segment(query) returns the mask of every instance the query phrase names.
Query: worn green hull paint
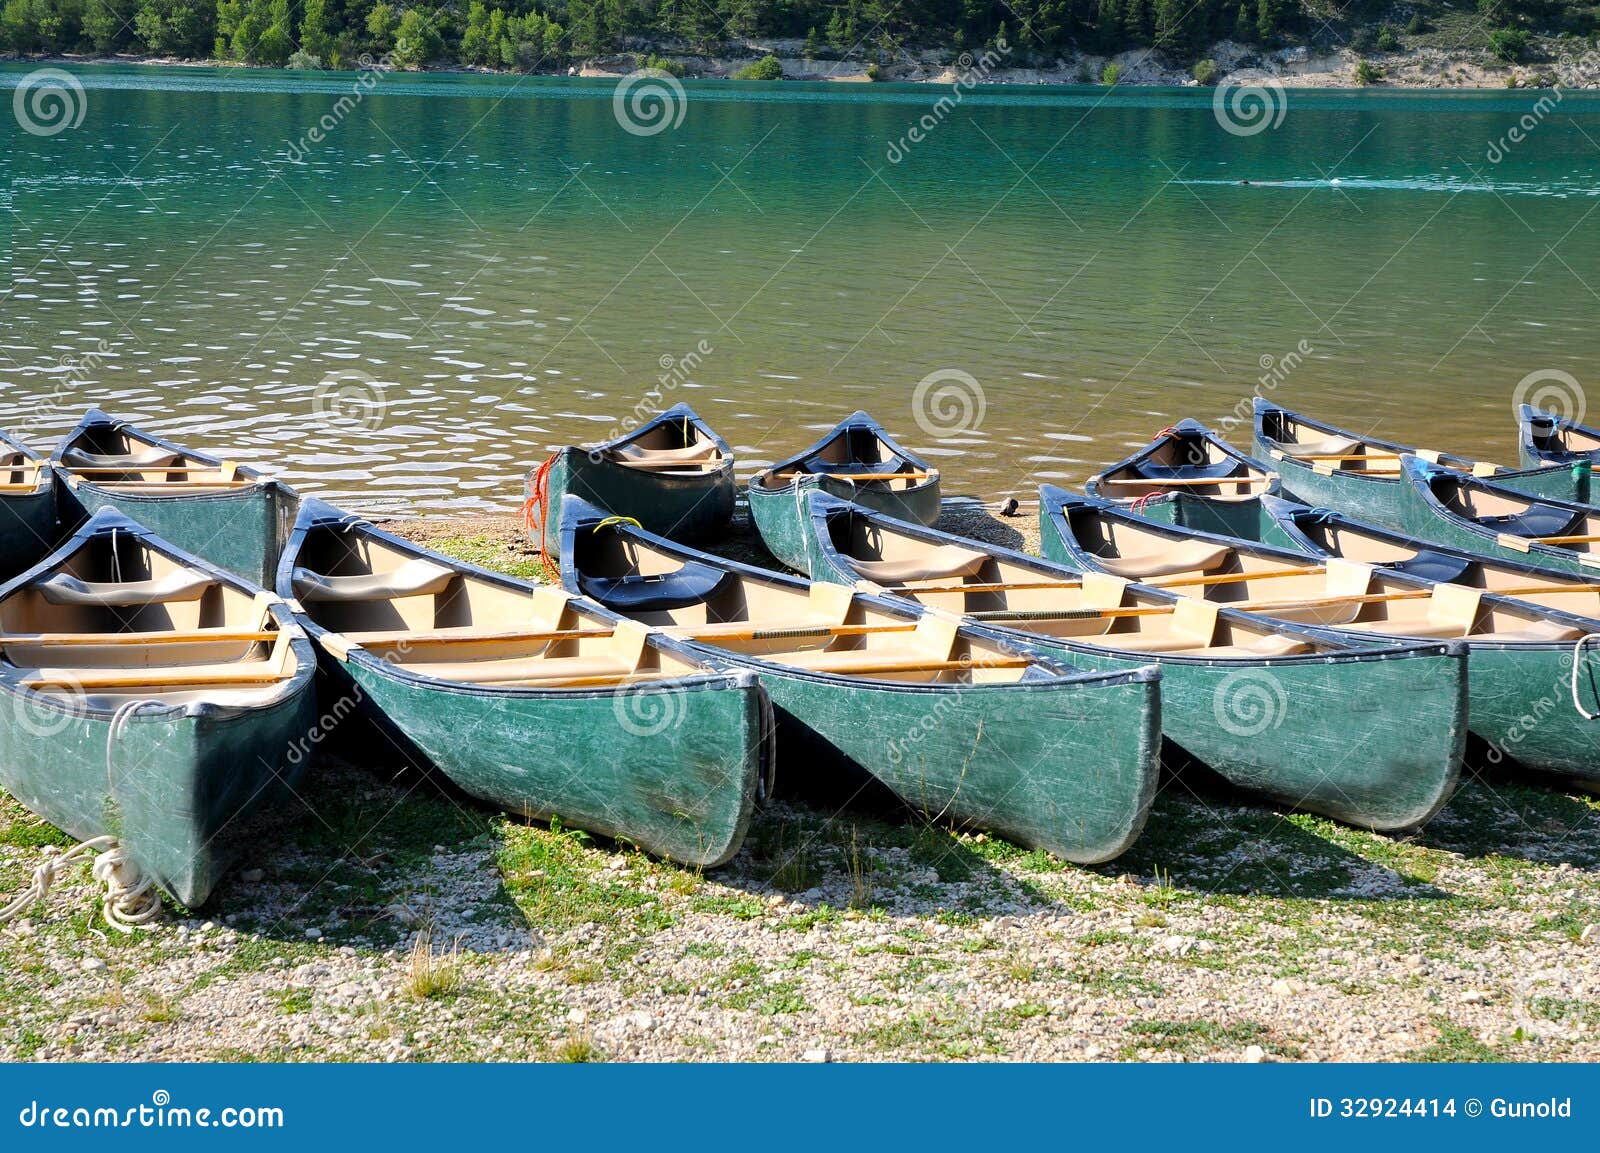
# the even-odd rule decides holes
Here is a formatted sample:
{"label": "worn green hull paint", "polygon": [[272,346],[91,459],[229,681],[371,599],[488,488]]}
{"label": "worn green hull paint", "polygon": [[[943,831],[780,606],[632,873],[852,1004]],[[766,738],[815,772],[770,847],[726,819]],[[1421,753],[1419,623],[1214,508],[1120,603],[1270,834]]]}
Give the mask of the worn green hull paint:
{"label": "worn green hull paint", "polygon": [[1245,539],[1253,539],[1264,516],[1259,497],[1240,501],[1214,501],[1184,493],[1170,493],[1135,507],[1132,503],[1118,503],[1117,507],[1126,512],[1134,512],[1157,523]]}
{"label": "worn green hull paint", "polygon": [[[1161,713],[1158,684],[1139,676],[1084,683],[1042,681],[1024,684],[920,686],[809,675],[704,646],[708,658],[758,672],[777,710],[780,747],[800,746],[838,761],[836,766],[870,775],[925,818],[983,827],[1021,845],[1043,848],[1064,859],[1085,864],[1111,860],[1127,849],[1142,831],[1157,782]],[[786,770],[786,779],[802,788],[807,759]],[[1099,740],[1097,733],[1116,733],[1117,740]]]}
{"label": "worn green hull paint", "polygon": [[[1471,711],[1473,732],[1487,742],[1491,761],[1511,758],[1523,767],[1595,790],[1600,787],[1600,721],[1585,720],[1574,705],[1571,681],[1573,654],[1570,644],[1542,646],[1473,647],[1471,659]],[[1589,713],[1600,713],[1600,698],[1595,675],[1600,669],[1600,654],[1586,653],[1584,669],[1580,669],[1578,700]]]}
{"label": "worn green hull paint", "polygon": [[925,525],[932,525],[939,519],[941,505],[939,484],[900,492],[854,486],[847,482],[825,476],[798,481],[773,492],[751,486],[747,491],[751,516],[768,551],[782,563],[799,572],[809,574],[809,532],[806,494],[815,488],[885,515]]}
{"label": "worn green hull paint", "polygon": [[41,491],[21,495],[0,497],[0,580],[5,580],[29,568],[52,549],[58,537],[56,499],[52,486],[46,485]]}
{"label": "worn green hull paint", "polygon": [[233,491],[175,496],[145,496],[112,491],[82,480],[73,485],[63,481],[58,483],[63,499],[62,520],[71,524],[107,506],[121,511],[168,542],[258,586],[271,589],[279,557],[293,513],[291,493],[272,481]]}
{"label": "worn green hull paint", "polygon": [[[724,530],[732,517],[736,492],[731,459],[725,468],[707,477],[676,477],[669,474],[651,473],[592,456],[587,449],[568,447],[560,450],[549,474],[546,509],[560,510],[562,497],[570,492],[616,515],[633,518],[650,531],[677,540],[694,542],[711,539]],[[550,511],[545,520],[545,547],[551,556],[559,556],[559,511]]]}
{"label": "worn green hull paint", "polygon": [[468,794],[527,820],[559,818],[567,825],[636,844],[646,852],[690,866],[713,867],[732,859],[747,832],[762,771],[764,703],[755,678],[731,688],[725,677],[712,676],[654,690],[514,694],[469,686],[455,688],[388,673],[378,659],[357,656],[344,665],[323,653],[330,686],[349,707],[358,707],[393,739],[393,750],[421,758],[423,768],[439,772]]}
{"label": "worn green hull paint", "polygon": [[[132,861],[180,904],[191,908],[203,904],[228,866],[251,846],[250,818],[290,802],[309,755],[303,743],[316,724],[315,696],[309,674],[276,705],[243,710],[214,707],[153,709],[131,718],[107,755],[110,715],[74,713],[52,707],[35,696],[16,693],[0,706],[15,722],[0,726],[0,783],[25,806],[77,839],[115,835]],[[296,645],[309,670],[312,657],[309,647]]]}

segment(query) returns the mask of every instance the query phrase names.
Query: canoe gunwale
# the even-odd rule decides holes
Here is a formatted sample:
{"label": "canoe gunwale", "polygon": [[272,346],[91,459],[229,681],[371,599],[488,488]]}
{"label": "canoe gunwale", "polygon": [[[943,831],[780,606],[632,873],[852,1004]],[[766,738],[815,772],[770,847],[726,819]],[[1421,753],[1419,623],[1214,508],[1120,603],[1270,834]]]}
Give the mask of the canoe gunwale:
{"label": "canoe gunwale", "polygon": [[[1241,451],[1200,422],[1191,418],[1184,418],[1152,439],[1150,443],[1123,459],[1098,470],[1085,483],[1085,491],[1104,501],[1130,504],[1140,497],[1117,497],[1102,491],[1105,480],[1124,470],[1135,470],[1138,479],[1159,487],[1165,478],[1150,476],[1140,471],[1143,465],[1154,453],[1179,434],[1187,434],[1199,437],[1244,469],[1245,473],[1204,479],[1213,480],[1219,486],[1254,482],[1249,473],[1253,471],[1263,473],[1267,483],[1264,493],[1277,494],[1282,486],[1275,469]],[[1152,494],[1152,499],[1178,494],[1170,491]],[[1236,500],[1259,498],[1263,493],[1252,493]]]}
{"label": "canoe gunwale", "polygon": [[[567,688],[486,684],[425,676],[377,656],[357,642],[349,645],[349,661],[371,669],[387,679],[448,692],[516,698],[582,699],[707,687],[744,687],[743,681],[709,668],[684,676],[627,684]],[[296,605],[293,574],[304,540],[313,531],[344,526],[359,527],[364,535],[388,547],[421,559],[431,555],[430,551],[316,499],[305,500],[279,564],[276,595]],[[516,593],[540,586],[455,558],[448,558],[450,567],[464,575]],[[647,644],[703,666],[705,662],[695,646],[652,629]],[[572,597],[584,612],[613,625],[626,618],[577,594]],[[320,625],[302,610],[296,616],[301,627],[323,652],[322,637],[341,635]]]}
{"label": "canoe gunwale", "polygon": [[[878,421],[863,410],[857,410],[837,423],[810,446],[761,470],[752,476],[746,486],[749,499],[801,499],[797,494],[802,485],[820,486],[825,478],[821,473],[798,476],[781,486],[771,487],[756,482],[790,469],[804,469],[807,462],[818,455],[831,443],[849,429],[862,428],[871,432],[888,450],[904,459],[913,471],[928,474],[918,482],[900,490],[888,489],[892,481],[870,481],[854,486],[877,496],[900,502],[914,502],[929,492],[939,490],[942,477],[940,470],[898,442]],[[838,484],[847,485],[853,482],[842,480]]]}
{"label": "canoe gunwale", "polygon": [[[1159,670],[1153,665],[1110,674],[1080,669],[1051,656],[1037,654],[1029,644],[1017,645],[1014,632],[963,620],[957,634],[1016,649],[1018,655],[1027,656],[1048,679],[974,684],[901,682],[800,668],[699,641],[680,641],[694,651],[715,660],[789,678],[840,687],[850,686],[934,695],[955,690],[965,693],[1015,689],[1022,685],[1100,684],[1112,681],[1159,680]],[[649,542],[653,548],[723,567],[745,578],[773,583],[798,591],[806,590],[815,581],[708,554],[678,543],[656,538]],[[563,502],[561,570],[564,582],[576,581],[575,538],[583,523],[604,518],[604,511],[570,494]],[[858,589],[854,593],[865,604],[909,623],[928,615],[941,615],[923,605]],[[617,531],[640,536],[631,526],[619,525]]]}
{"label": "canoe gunwale", "polygon": [[[1054,637],[987,622],[973,622],[966,627],[1028,646],[1047,643],[1059,649],[1079,648],[1120,660],[1140,659],[1157,666],[1172,663],[1190,667],[1238,668],[1337,663],[1349,660],[1384,660],[1421,653],[1445,654],[1459,650],[1459,641],[1390,643],[1388,638],[1376,637],[1372,646],[1356,646],[1347,638],[1316,627],[1294,625],[1220,606],[1218,618],[1276,634],[1308,636],[1323,644],[1331,644],[1349,651],[1261,656],[1209,657],[1194,655],[1138,652],[1097,644],[1089,637]],[[886,520],[895,519],[821,494],[810,496],[812,541],[840,574],[848,576],[853,570],[833,545],[826,526],[828,517],[845,513]],[[997,558],[1054,579],[1082,576],[1080,569],[988,542],[978,542],[980,547]],[[961,539],[928,527],[896,521],[893,530],[937,545]],[[928,607],[886,590],[873,595],[898,604],[949,617],[967,618],[950,610]],[[1173,591],[1129,581],[1129,590],[1164,603],[1175,603],[1180,597]],[[1041,520],[1047,513],[1052,492],[1065,492],[1053,485],[1041,485]]]}
{"label": "canoe gunwale", "polygon": [[[1051,508],[1051,523],[1059,540],[1077,556],[1090,556],[1070,531],[1070,521],[1061,513],[1068,503],[1091,509],[1108,518],[1158,536],[1197,540],[1235,550],[1238,554],[1291,562],[1304,562],[1318,555],[1236,538],[1197,529],[1148,521],[1122,510],[1098,497],[1081,498],[1059,489],[1062,494]],[[1515,614],[1551,620],[1590,632],[1600,630],[1600,620],[1482,590],[1479,603]],[[1570,650],[1573,643],[1547,640],[1507,641],[1486,637],[1459,638],[1473,649],[1488,648],[1519,651]],[[1382,565],[1371,565],[1374,575],[1414,589],[1431,588],[1440,583]],[[1365,629],[1346,629],[1336,625],[1314,625],[1313,629],[1358,638],[1370,637],[1408,640],[1408,634]],[[1272,620],[1272,613],[1241,610]]]}
{"label": "canoe gunwale", "polygon": [[[104,429],[115,432],[122,431],[140,440],[202,464],[219,467],[227,462],[221,457],[203,450],[196,450],[142,429],[130,421],[113,417],[98,408],[91,408],[73,429],[60,440],[50,454],[50,464],[65,477],[75,474],[72,467],[62,462],[62,456],[82,436],[91,430]],[[234,461],[237,476],[244,479],[274,483],[259,470]],[[130,467],[127,471],[159,471],[157,467],[140,468]],[[93,482],[79,480],[78,484],[86,487],[93,486]],[[234,489],[229,492],[205,495],[232,496]],[[178,494],[186,497],[203,495],[202,494]]]}
{"label": "canoe gunwale", "polygon": [[[703,436],[715,444],[728,471],[732,470],[734,463],[734,453],[727,441],[719,434],[685,402],[680,402],[648,420],[635,429],[611,440],[598,443],[586,449],[576,448],[596,463],[610,459],[604,455],[633,443],[657,428],[687,420]],[[639,474],[642,470],[630,469],[630,473]]]}

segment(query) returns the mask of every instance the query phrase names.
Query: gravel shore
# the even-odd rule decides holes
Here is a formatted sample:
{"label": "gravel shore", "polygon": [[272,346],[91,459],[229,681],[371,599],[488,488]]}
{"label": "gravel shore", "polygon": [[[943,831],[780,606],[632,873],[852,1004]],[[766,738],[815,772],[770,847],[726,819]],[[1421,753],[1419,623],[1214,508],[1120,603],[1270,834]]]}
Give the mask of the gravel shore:
{"label": "gravel shore", "polygon": [[[564,830],[502,817],[429,780],[330,762],[316,766],[297,811],[236,869],[204,911],[171,910],[156,928],[127,938],[102,929],[86,865],[61,882],[48,902],[0,933],[0,1058],[32,1060],[1600,1060],[1600,800],[1473,771],[1437,820],[1412,836],[1378,836],[1257,806],[1194,774],[1166,781],[1143,840],[1117,863],[1089,869],[912,817],[772,804],[731,866],[700,875]],[[540,566],[507,517],[390,525],[458,555],[530,575]],[[69,842],[0,794],[0,898],[20,890],[45,847]],[[1028,523],[982,520],[981,531],[1032,543]]]}

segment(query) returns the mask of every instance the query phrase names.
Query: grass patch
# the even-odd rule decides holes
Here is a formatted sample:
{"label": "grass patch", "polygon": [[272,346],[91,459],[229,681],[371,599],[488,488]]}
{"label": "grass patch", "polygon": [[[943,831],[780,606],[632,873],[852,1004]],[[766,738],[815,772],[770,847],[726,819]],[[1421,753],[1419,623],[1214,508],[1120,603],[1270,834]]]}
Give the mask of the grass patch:
{"label": "grass patch", "polygon": [[464,981],[459,955],[459,944],[453,944],[448,951],[435,951],[431,926],[419,932],[411,951],[405,985],[406,992],[414,999],[423,1001],[459,993]]}
{"label": "grass patch", "polygon": [[440,552],[478,566],[531,582],[544,583],[547,578],[543,567],[536,554],[525,557],[510,554],[504,543],[485,536],[463,536],[432,540],[429,546]]}
{"label": "grass patch", "polygon": [[1457,1025],[1442,1017],[1435,1017],[1432,1022],[1439,1036],[1433,1043],[1407,1054],[1407,1060],[1435,1063],[1498,1062],[1505,1058],[1496,1047],[1485,1044],[1467,1027]]}
{"label": "grass patch", "polygon": [[1225,1048],[1240,1048],[1253,1044],[1259,1045],[1265,1050],[1284,1056],[1298,1055],[1298,1049],[1273,1042],[1269,1029],[1257,1022],[1248,1021],[1222,1022],[1203,1019],[1134,1021],[1127,1030],[1135,1039],[1124,1047],[1124,1055],[1130,1058],[1142,1050],[1179,1053],[1185,1056],[1195,1056]]}

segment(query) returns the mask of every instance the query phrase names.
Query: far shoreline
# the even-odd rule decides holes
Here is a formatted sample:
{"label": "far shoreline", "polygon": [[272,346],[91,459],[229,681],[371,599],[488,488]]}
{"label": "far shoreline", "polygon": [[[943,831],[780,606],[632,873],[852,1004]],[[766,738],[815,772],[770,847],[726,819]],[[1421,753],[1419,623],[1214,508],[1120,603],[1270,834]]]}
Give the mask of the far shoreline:
{"label": "far shoreline", "polygon": [[[810,59],[788,51],[788,43],[748,44],[745,55],[710,56],[661,50],[659,56],[684,69],[684,80],[764,83],[732,79],[735,72],[765,55],[777,56],[783,72],[780,83],[801,82],[839,84],[923,84],[964,89],[1022,87],[1166,87],[1269,86],[1306,89],[1371,89],[1377,91],[1513,90],[1560,87],[1581,91],[1600,89],[1600,68],[1575,68],[1570,57],[1555,54],[1562,48],[1583,49],[1585,44],[1553,41],[1541,46],[1547,59],[1509,64],[1475,48],[1450,51],[1426,47],[1365,58],[1352,50],[1315,51],[1302,45],[1266,52],[1224,40],[1212,46],[1206,58],[1217,66],[1215,79],[1206,85],[1196,80],[1188,67],[1173,65],[1149,50],[1133,50],[1115,56],[1077,55],[1047,67],[989,68],[937,62],[938,53],[922,52],[920,60],[879,68],[861,61]],[[375,68],[300,70],[243,64],[231,60],[182,58],[147,54],[33,54],[0,53],[0,63],[80,67],[117,66],[316,75],[360,75]],[[447,63],[405,71],[417,75],[536,77],[547,80],[619,80],[633,73],[654,50],[642,48],[634,52],[591,58],[563,70],[523,72]],[[1098,80],[1109,66],[1120,74],[1113,85]]]}

